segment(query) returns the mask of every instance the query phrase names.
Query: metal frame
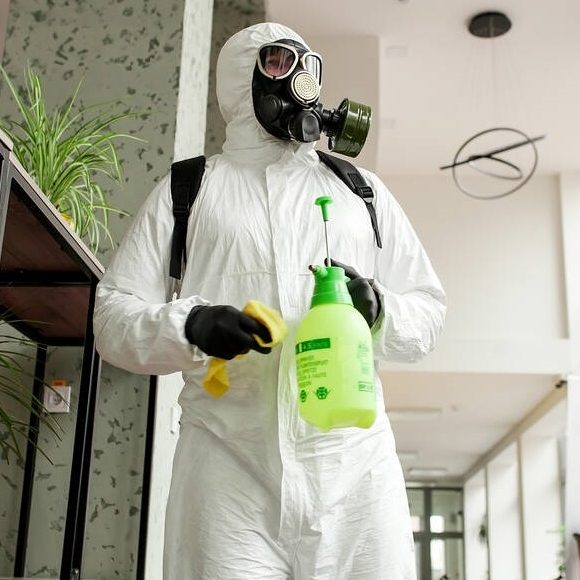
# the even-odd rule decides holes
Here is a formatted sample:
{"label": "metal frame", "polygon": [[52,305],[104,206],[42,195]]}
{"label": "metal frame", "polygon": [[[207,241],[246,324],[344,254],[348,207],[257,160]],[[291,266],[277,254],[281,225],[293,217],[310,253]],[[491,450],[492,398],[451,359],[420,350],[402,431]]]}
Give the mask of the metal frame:
{"label": "metal frame", "polygon": [[[96,286],[105,270],[81,241],[60,218],[38,187],[13,156],[9,139],[0,131],[0,258],[2,251],[10,195],[16,194],[58,242],[61,247],[79,267],[80,272],[40,272],[4,271],[0,273],[0,286],[23,287],[85,286],[90,288],[88,312],[84,339],[65,337],[43,337],[39,332],[13,317],[12,325],[38,343],[35,378],[33,391],[38,400],[42,398],[47,346],[83,346],[83,356],[69,488],[60,575],[60,580],[77,580],[82,577],[82,562],[91,472],[92,445],[101,361],[95,347],[92,323]],[[36,456],[36,443],[38,436],[38,418],[32,412],[29,425],[30,440],[27,447],[14,571],[14,577],[22,577],[25,571]],[[150,380],[139,537],[137,571],[137,580],[143,580],[145,571],[145,556],[150,494],[150,486],[157,386],[157,377],[152,376]],[[0,315],[10,318],[5,308],[0,307]]]}
{"label": "metal frame", "polygon": [[[2,250],[10,195],[17,194],[36,217],[59,243],[62,248],[78,265],[82,273],[75,275],[60,273],[53,277],[46,273],[31,274],[3,272],[0,278],[0,285],[31,286],[38,284],[46,284],[48,276],[52,278],[49,285],[82,285],[91,287],[91,299],[88,310],[86,334],[83,341],[62,337],[48,340],[20,321],[12,323],[16,328],[38,343],[37,357],[33,393],[37,399],[42,399],[47,344],[71,346],[83,345],[83,368],[79,387],[80,393],[77,414],[74,448],[71,470],[67,516],[60,579],[69,580],[80,576],[80,566],[84,536],[93,431],[100,360],[95,348],[92,330],[92,315],[95,289],[102,273],[97,261],[87,259],[81,245],[75,248],[71,242],[72,236],[27,177],[13,156],[9,147],[0,138],[0,154],[2,167],[0,177],[0,257]],[[36,446],[39,423],[38,417],[31,413],[26,458],[14,571],[14,577],[22,577],[25,572],[26,559],[36,457]],[[74,558],[68,558],[68,549],[74,550]],[[4,308],[2,314],[7,314]]]}
{"label": "metal frame", "polygon": [[90,469],[92,450],[92,445],[100,369],[100,358],[95,348],[92,326],[92,317],[97,282],[93,281],[91,289],[80,384],[71,472],[60,576],[62,580],[78,580],[81,572],[90,477]]}
{"label": "metal frame", "polygon": [[34,411],[30,412],[29,427],[29,433],[27,445],[22,491],[14,570],[15,577],[24,576],[32,498],[37,446],[40,421],[38,415],[40,411],[38,401],[42,400],[42,393],[45,374],[47,351],[47,346],[43,344],[37,344],[37,350],[33,388],[33,399],[32,403]]}
{"label": "metal frame", "polygon": [[137,580],[143,580],[145,576],[147,540],[151,484],[151,474],[153,455],[154,431],[157,395],[158,377],[151,375],[149,385],[149,393],[145,448],[145,455],[144,460],[140,523],[136,575]]}

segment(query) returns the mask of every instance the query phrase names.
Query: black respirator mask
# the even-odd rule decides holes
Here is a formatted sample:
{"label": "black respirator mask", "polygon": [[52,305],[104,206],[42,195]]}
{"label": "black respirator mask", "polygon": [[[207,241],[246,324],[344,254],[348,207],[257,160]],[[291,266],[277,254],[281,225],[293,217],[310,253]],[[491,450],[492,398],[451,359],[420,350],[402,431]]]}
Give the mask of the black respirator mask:
{"label": "black respirator mask", "polygon": [[259,50],[253,76],[252,91],[254,110],[259,123],[271,134],[281,139],[303,142],[313,142],[319,140],[322,132],[329,137],[329,150],[352,157],[359,155],[365,142],[370,126],[371,110],[368,106],[344,99],[337,109],[326,109],[319,101],[322,73],[322,60],[319,54],[310,51],[300,43],[287,38],[261,46]]}

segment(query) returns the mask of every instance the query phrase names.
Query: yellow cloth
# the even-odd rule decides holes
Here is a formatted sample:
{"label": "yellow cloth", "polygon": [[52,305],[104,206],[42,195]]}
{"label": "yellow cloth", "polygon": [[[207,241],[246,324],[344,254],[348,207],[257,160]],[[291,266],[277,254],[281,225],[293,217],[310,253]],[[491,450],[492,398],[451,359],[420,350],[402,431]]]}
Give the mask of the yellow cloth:
{"label": "yellow cloth", "polygon": [[[247,303],[243,309],[244,313],[255,319],[266,327],[269,331],[272,339],[271,342],[266,343],[259,336],[254,335],[259,345],[265,347],[273,347],[281,343],[287,335],[287,327],[280,314],[276,311],[266,306],[258,301],[252,300]],[[215,357],[210,360],[207,374],[203,382],[203,386],[209,393],[215,397],[221,397],[229,388],[229,379],[227,371],[227,360]],[[241,358],[246,355],[238,355],[236,359]]]}

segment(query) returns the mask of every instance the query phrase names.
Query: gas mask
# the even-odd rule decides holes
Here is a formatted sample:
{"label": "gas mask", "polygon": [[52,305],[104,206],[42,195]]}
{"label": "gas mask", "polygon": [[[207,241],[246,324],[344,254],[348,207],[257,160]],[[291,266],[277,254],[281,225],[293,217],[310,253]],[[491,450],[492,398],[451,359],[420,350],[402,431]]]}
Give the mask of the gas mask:
{"label": "gas mask", "polygon": [[281,139],[308,143],[319,140],[322,132],[329,137],[329,150],[355,158],[363,148],[370,127],[371,111],[369,106],[344,99],[336,109],[326,109],[319,101],[322,73],[322,60],[320,55],[310,51],[299,42],[287,38],[260,46],[253,75],[252,90],[254,110],[259,123],[271,134]]}

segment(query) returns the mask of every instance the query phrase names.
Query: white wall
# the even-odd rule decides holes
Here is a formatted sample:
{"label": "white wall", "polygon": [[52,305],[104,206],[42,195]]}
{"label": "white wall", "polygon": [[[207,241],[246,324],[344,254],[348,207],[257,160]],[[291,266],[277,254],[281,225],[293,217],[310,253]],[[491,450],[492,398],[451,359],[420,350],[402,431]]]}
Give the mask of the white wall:
{"label": "white wall", "polygon": [[[491,563],[491,578],[501,580],[507,572],[514,573],[514,559],[519,560],[522,569],[517,578],[528,580],[549,580],[557,577],[564,557],[562,550],[562,481],[563,475],[561,451],[558,445],[568,425],[568,438],[576,440],[565,461],[576,461],[569,456],[576,455],[580,444],[580,434],[574,435],[566,416],[571,411],[566,392],[563,388],[553,391],[467,473],[464,490],[465,514],[466,568],[467,580],[479,580],[485,569],[484,548],[476,542],[476,531],[487,503],[488,509],[489,556]],[[579,521],[574,515],[579,513],[574,490],[580,485],[573,473],[567,511],[573,518],[568,517],[569,525],[568,538]],[[505,558],[510,557],[506,570]],[[580,408],[575,413],[580,416]]]}
{"label": "white wall", "polygon": [[485,473],[482,469],[466,482],[464,488],[464,512],[465,532],[464,536],[465,546],[465,570],[467,580],[488,580],[488,570],[489,566],[488,557],[487,540],[480,539],[480,529],[483,524],[487,531],[487,507]]}
{"label": "white wall", "polygon": [[423,242],[448,295],[448,313],[444,332],[435,353],[417,366],[417,370],[480,372],[558,373],[570,369],[571,363],[563,256],[559,181],[557,177],[537,176],[520,191],[504,199],[483,201],[470,198],[461,193],[449,178],[442,176],[381,176],[404,209]]}
{"label": "white wall", "polygon": [[580,420],[580,375],[568,376],[567,422],[566,445],[566,482],[565,519],[567,566],[567,577],[573,579],[580,578],[580,563],[579,550],[572,535],[574,533],[580,534]]}
{"label": "white wall", "polygon": [[560,488],[560,474],[557,443],[557,437],[538,434],[533,429],[521,438],[522,482],[526,574],[526,580],[543,580],[558,577],[558,555],[560,547],[560,530],[562,523]]}
{"label": "white wall", "polygon": [[[323,56],[323,71],[321,95],[320,100],[327,109],[337,108],[344,98],[370,106],[373,113],[370,130],[362,152],[356,159],[355,163],[373,171],[377,163],[377,146],[380,123],[378,119],[379,103],[380,79],[376,72],[379,68],[380,52],[380,39],[376,36],[346,36],[342,35],[338,38],[334,36],[307,36],[305,40],[311,48]],[[317,148],[327,151],[328,138],[322,136]]]}
{"label": "white wall", "polygon": [[[572,537],[572,532],[580,532],[580,502],[577,491],[580,487],[580,434],[580,410],[577,375],[580,362],[580,174],[557,176],[536,175],[524,189],[505,199],[490,201],[474,200],[461,194],[449,178],[426,176],[382,176],[403,207],[421,238],[447,291],[449,306],[446,328],[435,352],[414,367],[414,371],[505,373],[568,375],[568,441],[566,457],[566,529],[569,575],[580,577],[580,563]],[[518,480],[517,467],[500,469],[499,464],[490,463],[490,538],[492,542],[492,579],[515,566],[521,576],[523,565],[530,580],[550,572],[555,578],[558,536],[547,532],[548,526],[557,528],[559,510],[555,493],[555,452],[524,437],[521,442],[523,497],[511,497],[514,513],[504,522],[491,514],[508,508],[506,489]],[[526,559],[518,563],[511,554],[506,561],[509,545],[512,550],[523,528],[515,516],[522,506]],[[541,488],[554,492],[538,503]],[[502,539],[502,530],[507,524],[514,529]],[[409,370],[399,365],[389,365],[385,370]]]}
{"label": "white wall", "polygon": [[401,204],[424,243],[446,290],[450,306],[445,329],[446,336],[454,338],[526,339],[567,338],[565,313],[559,195],[559,183],[555,177],[537,176],[522,191],[503,199],[488,201],[473,200],[459,192],[450,180],[444,177],[394,177],[385,179],[388,186]]}
{"label": "white wall", "polygon": [[566,439],[566,495],[565,508],[568,578],[580,578],[580,560],[572,533],[580,533],[580,465],[580,311],[580,174],[570,174],[561,176],[562,206],[562,221],[564,229],[564,255],[566,267],[566,283],[568,306],[568,323],[570,330],[574,365],[574,371],[568,378],[568,415]]}
{"label": "white wall", "polygon": [[572,345],[575,365],[574,370],[580,369],[580,270],[578,266],[580,262],[580,174],[565,174],[560,177],[562,223],[563,229],[563,247],[565,270],[565,278],[567,301],[568,326]]}
{"label": "white wall", "polygon": [[519,491],[516,446],[512,445],[496,458],[490,462],[487,469],[490,560],[490,580],[521,580],[523,576],[522,549],[520,527],[520,515],[518,495]]}

